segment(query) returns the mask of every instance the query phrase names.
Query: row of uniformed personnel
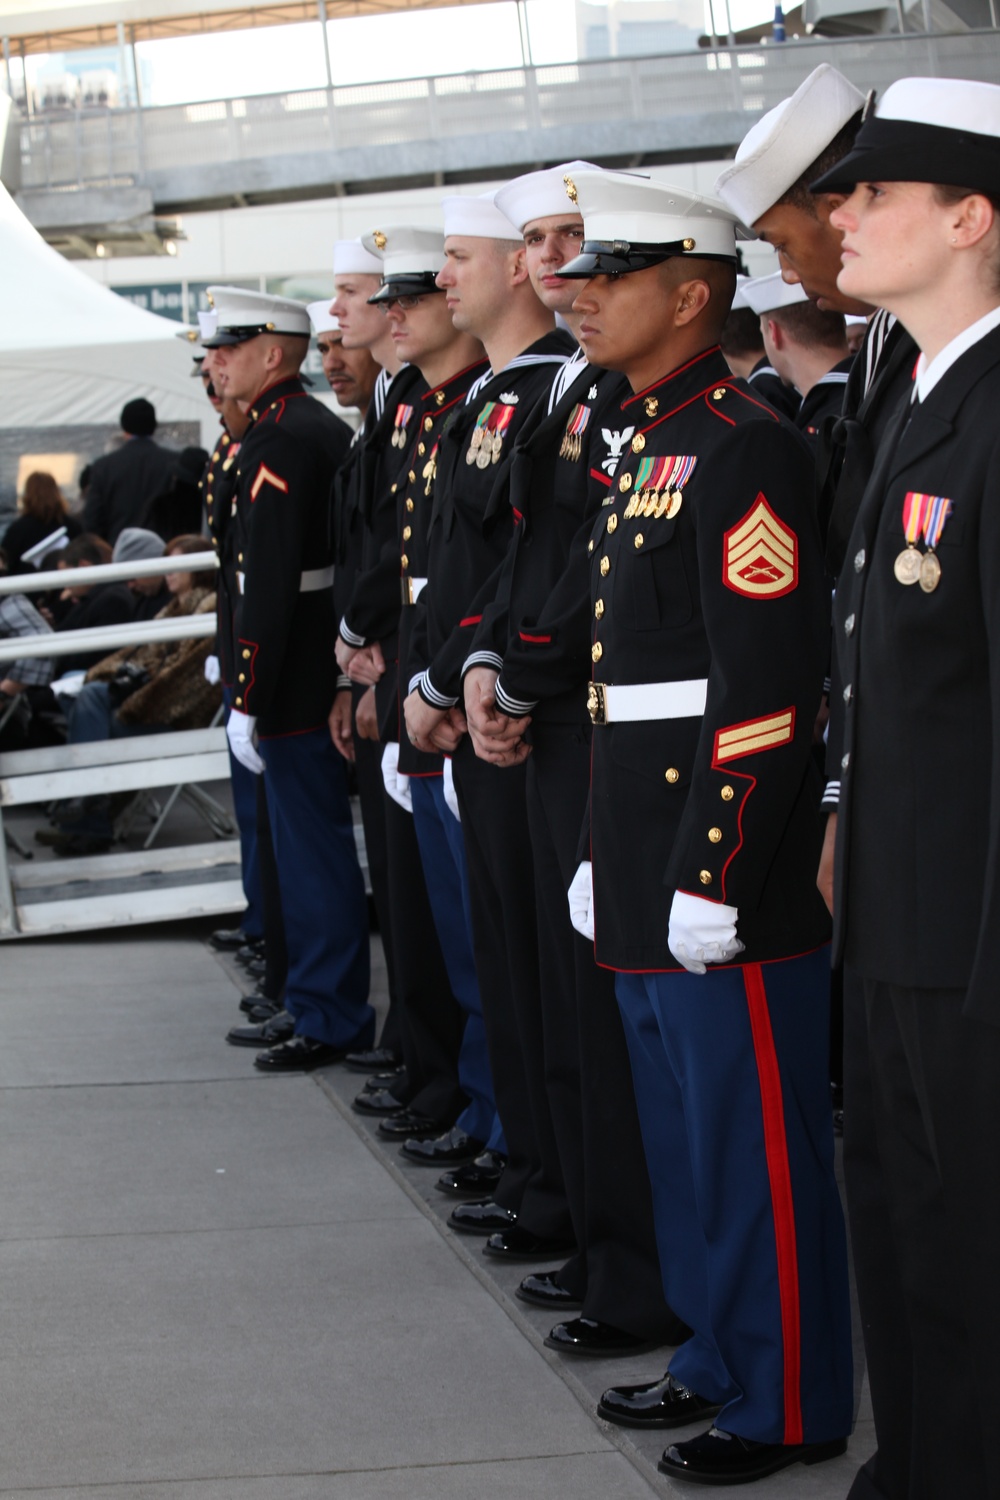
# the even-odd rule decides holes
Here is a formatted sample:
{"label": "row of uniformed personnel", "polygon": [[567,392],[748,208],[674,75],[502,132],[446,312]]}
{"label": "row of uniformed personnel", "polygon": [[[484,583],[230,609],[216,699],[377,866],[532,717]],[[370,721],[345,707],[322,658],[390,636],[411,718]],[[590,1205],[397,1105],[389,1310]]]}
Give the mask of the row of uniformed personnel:
{"label": "row of uniformed personnel", "polygon": [[[858,1475],[852,1494],[901,1497],[950,1493],[943,1475],[961,1473],[960,1494],[994,1496],[996,1465],[981,1434],[958,1457],[933,1453],[929,1327],[970,1367],[949,1371],[966,1416],[995,1381],[980,1358],[997,1323],[972,1327],[955,1282],[931,1289],[926,1278],[956,1268],[981,1292],[995,1201],[973,1252],[949,1245],[946,1212],[953,1180],[934,1156],[935,1130],[956,1140],[956,1121],[925,1118],[926,1151],[878,1090],[924,1114],[948,1067],[913,1059],[930,1036],[946,1056],[957,1027],[964,1062],[997,1054],[982,976],[970,1019],[947,1011],[923,1033],[892,986],[966,983],[929,914],[912,964],[901,911],[933,900],[899,828],[900,870],[871,849],[901,722],[918,742],[923,724],[899,719],[891,667],[882,663],[902,610],[955,718],[939,728],[929,764],[977,730],[984,739],[982,781],[988,799],[988,690],[963,701],[947,687],[963,642],[987,682],[993,598],[960,557],[974,559],[982,519],[946,496],[907,491],[892,577],[874,573],[887,477],[912,396],[919,337],[914,282],[949,269],[962,311],[992,356],[1000,189],[1000,90],[910,80],[891,88],[878,112],[826,65],[752,129],[710,199],[578,161],[517,179],[496,194],[445,199],[442,233],[389,224],[336,249],[333,307],[313,310],[327,369],[341,364],[365,413],[354,441],[297,379],[309,331],[305,310],[284,300],[215,288],[215,334],[204,340],[213,379],[250,423],[239,448],[220,443],[207,486],[228,581],[233,755],[264,777],[288,953],[284,1009],[234,1035],[265,1070],[403,1061],[373,1080],[355,1103],[411,1160],[444,1169],[454,1229],[484,1236],[486,1254],[559,1265],[523,1279],[517,1294],[559,1318],[546,1342],[567,1354],[630,1354],[665,1342],[677,1346],[661,1381],[605,1391],[599,1413],[612,1422],[667,1430],[715,1419],[667,1448],[660,1467],[672,1477],[728,1485],[843,1454],[854,1417],[845,1237],[835,1176],[828,1084],[829,915],[817,888],[821,787],[813,738],[828,666],[830,584],[847,568],[839,633],[849,643],[830,736],[843,770],[849,844],[847,1176],[880,1453]],[[816,427],[820,400],[844,391],[841,420],[823,433],[817,459],[799,430],[735,375],[718,347],[735,292],[738,239],[753,231],[821,312],[868,316],[866,338],[854,366],[809,367],[817,395],[801,429]],[[353,848],[343,758],[356,759],[374,888],[390,971],[394,1033],[373,1051],[363,891]],[[957,250],[900,256],[903,285],[872,272],[892,223],[894,193],[853,186],[921,171],[955,191],[910,220],[908,246],[942,237],[943,214]],[[910,481],[957,420],[959,383],[940,381],[942,411],[911,419]],[[987,890],[992,848],[969,830],[970,884]],[[936,908],[975,939],[974,896]],[[745,296],[765,316],[793,299],[770,288]],[[866,583],[878,626],[857,627]],[[971,482],[988,488],[992,445]],[[940,336],[919,343],[931,370]]]}

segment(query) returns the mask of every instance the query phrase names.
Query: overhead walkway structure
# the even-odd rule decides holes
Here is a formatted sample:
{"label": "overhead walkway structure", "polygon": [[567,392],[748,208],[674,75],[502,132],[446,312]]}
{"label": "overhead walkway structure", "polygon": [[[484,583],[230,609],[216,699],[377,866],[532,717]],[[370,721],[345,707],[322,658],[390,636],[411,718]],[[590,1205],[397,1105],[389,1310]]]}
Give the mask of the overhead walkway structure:
{"label": "overhead walkway structure", "polygon": [[153,213],[164,214],[474,181],[582,156],[604,165],[632,166],[695,161],[730,155],[751,124],[794,89],[819,62],[831,62],[862,88],[883,90],[901,76],[950,76],[1000,83],[1000,30],[989,30],[796,42],[482,72],[223,99],[177,106],[88,109],[10,122],[18,134],[18,203],[42,232]]}

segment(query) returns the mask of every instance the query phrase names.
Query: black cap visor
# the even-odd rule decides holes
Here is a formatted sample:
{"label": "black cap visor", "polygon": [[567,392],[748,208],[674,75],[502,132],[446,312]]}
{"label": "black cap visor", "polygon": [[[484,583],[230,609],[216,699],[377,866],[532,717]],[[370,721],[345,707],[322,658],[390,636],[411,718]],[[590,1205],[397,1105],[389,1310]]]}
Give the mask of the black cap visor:
{"label": "black cap visor", "polygon": [[429,271],[384,278],[379,288],[368,300],[369,304],[378,304],[387,302],[403,296],[415,296],[437,293],[443,290],[436,285],[436,271]]}
{"label": "black cap visor", "polygon": [[967,131],[909,121],[882,119],[874,115],[862,125],[852,150],[835,166],[809,186],[812,193],[850,193],[859,182],[906,181],[965,187],[990,195],[1000,194],[1000,138]]}
{"label": "black cap visor", "polygon": [[281,330],[273,324],[264,324],[237,326],[229,328],[220,328],[211,336],[202,340],[202,348],[209,349],[235,346],[249,341],[266,333],[277,333],[287,337],[300,337],[308,341],[311,337],[311,332],[303,332],[299,330]]}
{"label": "black cap visor", "polygon": [[683,240],[661,244],[638,244],[622,241],[593,241],[585,240],[580,254],[555,273],[565,279],[590,279],[597,276],[618,276],[641,270],[680,256],[691,255],[699,259],[717,260],[735,264],[736,256],[700,255],[690,247],[694,243]]}

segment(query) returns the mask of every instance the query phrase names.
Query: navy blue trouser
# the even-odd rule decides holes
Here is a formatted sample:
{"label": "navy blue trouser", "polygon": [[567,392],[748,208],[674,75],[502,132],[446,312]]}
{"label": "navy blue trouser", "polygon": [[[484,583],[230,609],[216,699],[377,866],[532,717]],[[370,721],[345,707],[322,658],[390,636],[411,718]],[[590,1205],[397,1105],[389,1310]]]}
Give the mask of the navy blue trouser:
{"label": "navy blue trouser", "polygon": [[710,968],[706,976],[678,972],[618,973],[616,991],[627,1038],[653,1199],[655,1224],[667,1303],[695,1332],[670,1360],[670,1373],[686,1386],[723,1407],[715,1425],[745,1438],[774,1443],[822,1442],[846,1435],[852,1427],[852,1359],[845,1229],[836,1179],[828,1075],[829,952],[825,948],[803,957],[767,964]]}
{"label": "navy blue trouser", "polygon": [[[264,936],[264,922],[257,852],[257,831],[256,776],[239,762],[230,752],[230,772],[234,810],[239,832],[241,851],[241,878],[247,906],[239,924],[249,939]],[[223,698],[226,710],[224,721],[228,720],[233,695],[231,687],[223,685]]]}
{"label": "navy blue trouser", "polygon": [[375,1013],[368,1001],[370,966],[367,902],[355,845],[344,764],[325,725],[315,731],[260,740],[288,951],[288,970],[284,1007],[295,1019],[295,1032],[339,1047],[369,1048],[374,1041]]}
{"label": "navy blue trouser", "polygon": [[496,1110],[479,989],[472,947],[467,868],[461,826],[445,802],[442,776],[423,776],[410,778],[414,823],[428,895],[452,991],[466,1017],[458,1063],[458,1082],[470,1101],[456,1123],[472,1137],[485,1141],[492,1150],[506,1150]]}

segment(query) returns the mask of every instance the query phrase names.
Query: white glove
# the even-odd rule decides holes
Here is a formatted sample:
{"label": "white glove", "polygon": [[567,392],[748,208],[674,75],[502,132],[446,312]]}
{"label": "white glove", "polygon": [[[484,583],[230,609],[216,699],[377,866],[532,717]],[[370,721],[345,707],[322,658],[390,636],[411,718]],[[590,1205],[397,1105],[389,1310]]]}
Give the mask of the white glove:
{"label": "white glove", "polygon": [[458,798],[454,783],[452,762],[450,758],[445,758],[443,774],[443,792],[445,802],[449,810],[460,823],[461,820]]}
{"label": "white glove", "polygon": [[410,778],[398,772],[399,746],[397,742],[388,742],[384,749],[381,764],[383,780],[388,795],[407,812],[412,813],[412,794],[410,790]]}
{"label": "white glove", "polygon": [[221,676],[220,662],[218,655],[211,655],[206,658],[203,671],[205,680],[211,685],[215,685],[219,683]]}
{"label": "white glove", "polygon": [[595,932],[593,906],[593,883],[592,862],[582,861],[574,876],[568,891],[568,898],[571,922],[576,931],[592,942]]}
{"label": "white glove", "polygon": [[245,767],[254,774],[261,774],[265,768],[254,741],[256,721],[256,717],[247,715],[237,710],[231,710],[226,725],[227,736],[233,756]]}
{"label": "white glove", "polygon": [[746,947],[736,936],[738,908],[709,900],[677,890],[674,895],[668,924],[668,947],[679,963],[691,973],[704,975],[708,964],[727,963]]}

